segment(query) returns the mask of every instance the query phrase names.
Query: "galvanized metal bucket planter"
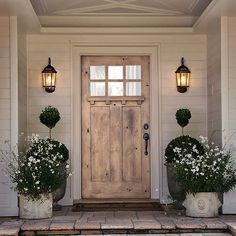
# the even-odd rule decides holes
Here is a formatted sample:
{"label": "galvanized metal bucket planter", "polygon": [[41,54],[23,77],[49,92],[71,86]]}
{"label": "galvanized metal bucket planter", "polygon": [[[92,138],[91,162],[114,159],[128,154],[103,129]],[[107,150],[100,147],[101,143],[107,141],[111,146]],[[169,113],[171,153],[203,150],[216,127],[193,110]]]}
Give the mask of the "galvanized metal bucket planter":
{"label": "galvanized metal bucket planter", "polygon": [[186,208],[186,214],[187,216],[196,217],[217,217],[218,215],[218,210],[221,205],[222,205],[218,197],[218,193],[214,192],[201,192],[194,195],[192,194],[187,194],[186,198],[183,204]]}
{"label": "galvanized metal bucket planter", "polygon": [[20,210],[19,214],[20,218],[25,219],[41,219],[48,218],[52,217],[52,195],[51,193],[49,194],[41,194],[40,199],[38,200],[32,200],[27,198],[29,197],[22,195],[21,195],[19,200],[20,206]]}

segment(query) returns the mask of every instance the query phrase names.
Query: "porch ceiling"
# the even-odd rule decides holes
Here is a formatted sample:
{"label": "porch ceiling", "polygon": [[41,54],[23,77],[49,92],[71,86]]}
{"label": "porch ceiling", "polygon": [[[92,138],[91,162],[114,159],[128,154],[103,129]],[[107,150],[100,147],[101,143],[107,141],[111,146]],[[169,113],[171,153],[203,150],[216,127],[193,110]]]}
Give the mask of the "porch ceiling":
{"label": "porch ceiling", "polygon": [[63,0],[30,0],[33,7],[43,27],[119,27],[123,26],[142,27],[191,27],[212,0],[71,0],[67,1]]}

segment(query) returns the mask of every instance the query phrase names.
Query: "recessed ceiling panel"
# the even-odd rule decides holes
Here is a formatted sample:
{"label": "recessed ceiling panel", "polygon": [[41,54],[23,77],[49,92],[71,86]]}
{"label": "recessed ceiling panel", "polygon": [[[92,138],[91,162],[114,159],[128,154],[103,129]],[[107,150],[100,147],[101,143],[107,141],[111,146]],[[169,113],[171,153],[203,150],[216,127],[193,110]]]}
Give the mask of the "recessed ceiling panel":
{"label": "recessed ceiling panel", "polygon": [[37,15],[43,15],[47,16],[52,15],[60,15],[65,16],[87,14],[115,14],[140,13],[162,15],[201,15],[202,12],[212,0],[98,0],[71,0],[67,1],[63,0],[30,0],[33,6]]}
{"label": "recessed ceiling panel", "polygon": [[[119,26],[119,22],[116,22],[116,16],[130,16],[129,20],[126,22],[126,26],[133,26],[128,23],[133,21],[131,16],[141,18],[137,21],[137,25],[142,22],[142,19],[147,22],[147,16],[157,17],[159,22],[161,17],[169,17],[168,24],[164,23],[163,27],[167,25],[174,27],[180,25],[183,27],[187,27],[192,26],[192,22],[195,21],[196,17],[199,17],[212,0],[30,0],[34,9],[40,20],[43,26],[55,26],[60,27],[61,25],[57,25],[58,17],[65,20],[67,23],[62,25],[70,26],[75,26],[74,17],[78,17],[80,20],[77,21],[77,27],[81,27],[81,17],[85,17],[86,16],[91,17],[89,21],[89,26],[97,27],[97,21],[99,21],[99,17],[115,17],[112,20],[115,26]],[[107,25],[107,20],[104,20],[103,26]],[[70,16],[71,18],[71,25],[70,22]],[[143,19],[145,15],[146,19]]]}

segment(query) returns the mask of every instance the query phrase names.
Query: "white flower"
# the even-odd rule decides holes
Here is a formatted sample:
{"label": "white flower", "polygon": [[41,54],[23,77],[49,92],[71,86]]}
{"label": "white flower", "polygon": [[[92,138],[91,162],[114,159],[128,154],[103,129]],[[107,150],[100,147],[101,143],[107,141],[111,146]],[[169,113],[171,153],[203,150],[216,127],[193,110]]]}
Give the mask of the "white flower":
{"label": "white flower", "polygon": [[67,170],[69,168],[69,164],[67,164],[66,167]]}
{"label": "white flower", "polygon": [[35,184],[38,185],[39,185],[40,181],[36,181]]}

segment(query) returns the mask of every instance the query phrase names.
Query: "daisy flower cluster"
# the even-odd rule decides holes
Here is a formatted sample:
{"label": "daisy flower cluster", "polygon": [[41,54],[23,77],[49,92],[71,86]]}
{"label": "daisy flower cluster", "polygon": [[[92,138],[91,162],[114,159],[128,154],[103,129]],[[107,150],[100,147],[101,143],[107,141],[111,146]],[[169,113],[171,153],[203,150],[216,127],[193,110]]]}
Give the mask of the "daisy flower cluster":
{"label": "daisy flower cluster", "polygon": [[204,152],[200,153],[198,148],[194,145],[191,150],[183,148],[177,147],[173,148],[173,151],[176,155],[178,157],[175,161],[176,170],[176,174],[177,180],[181,183],[184,188],[186,192],[190,193],[205,192],[226,192],[236,185],[236,174],[234,166],[231,159],[231,152],[225,152],[212,142],[210,143],[206,137],[200,136],[200,144],[202,145]]}
{"label": "daisy flower cluster", "polygon": [[57,189],[62,183],[65,178],[70,175],[69,171],[70,167],[65,161],[65,149],[66,151],[64,144],[48,138],[46,139],[40,138],[38,134],[34,134],[28,138],[28,145],[25,151],[20,153],[13,158],[8,164],[10,176],[12,180],[15,185],[15,188],[19,194],[27,195],[29,198],[36,199],[40,197],[40,194],[45,194],[50,193]]}

